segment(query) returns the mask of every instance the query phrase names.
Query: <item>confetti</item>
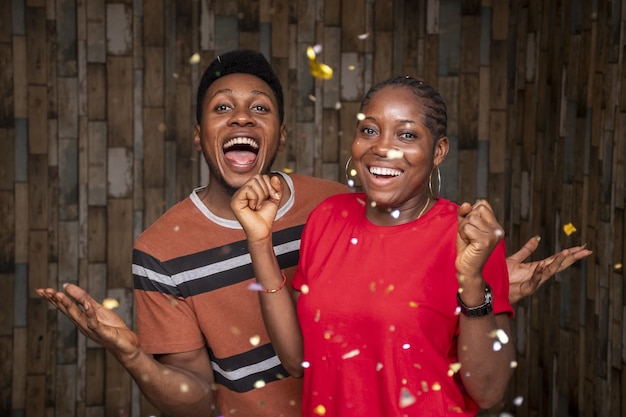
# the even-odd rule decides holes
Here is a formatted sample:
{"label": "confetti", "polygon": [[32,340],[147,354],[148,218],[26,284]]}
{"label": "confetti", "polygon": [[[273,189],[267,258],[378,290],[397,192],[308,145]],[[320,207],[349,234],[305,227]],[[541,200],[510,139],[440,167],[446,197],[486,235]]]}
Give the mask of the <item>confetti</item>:
{"label": "confetti", "polygon": [[522,405],[524,400],[525,399],[521,396],[518,396],[513,399],[513,401],[514,405],[518,406],[518,407]]}
{"label": "confetti", "polygon": [[342,359],[349,359],[357,356],[360,354],[360,350],[359,349],[355,349],[342,355]]}
{"label": "confetti", "polygon": [[253,291],[262,291],[263,289],[263,288],[259,283],[253,282],[248,285],[247,289]]}
{"label": "confetti", "polygon": [[200,62],[201,58],[199,53],[194,53],[189,59],[189,63],[192,64],[197,64]]}
{"label": "confetti", "polygon": [[189,391],[189,388],[188,384],[184,383],[183,382],[180,386],[180,391],[183,393],[185,393]]}
{"label": "confetti", "polygon": [[305,368],[309,368],[310,366],[310,362],[306,361],[303,361],[301,364],[302,367]]}
{"label": "confetti", "polygon": [[[327,80],[331,79],[333,75],[333,71],[331,67],[325,64],[321,63],[317,61],[317,57],[316,48],[308,46],[307,50],[307,54],[309,61],[309,68],[312,75],[316,78],[324,80]],[[318,53],[321,48],[318,47]]]}
{"label": "confetti", "polygon": [[266,384],[264,380],[259,380],[254,383],[254,387],[258,389],[265,387]]}
{"label": "confetti", "polygon": [[356,116],[357,120],[361,121],[365,119],[366,118],[365,114],[361,113],[358,113]]}
{"label": "confetti", "polygon": [[400,392],[399,405],[400,408],[404,408],[409,406],[415,403],[416,402],[416,398],[415,397],[406,387],[402,387]]}
{"label": "confetti", "polygon": [[408,343],[406,343],[402,345],[402,349],[406,350],[410,349],[411,345]]}
{"label": "confetti", "polygon": [[289,174],[293,173],[293,169],[285,167],[284,169],[283,167],[283,172]]}
{"label": "confetti", "polygon": [[569,236],[577,231],[576,227],[571,223],[570,223],[563,225],[563,230],[566,235]]}
{"label": "confetti", "polygon": [[336,110],[340,110],[342,106],[342,103],[338,101],[335,104],[335,108]]}
{"label": "confetti", "polygon": [[116,299],[110,298],[105,298],[102,303],[103,307],[110,310],[114,309],[119,307],[119,303]]}
{"label": "confetti", "polygon": [[514,369],[515,367],[516,369],[518,365],[517,361],[511,361],[510,363],[510,367]]}
{"label": "confetti", "polygon": [[390,212],[391,216],[395,219],[398,219],[400,215],[400,211],[397,209],[394,210]]}
{"label": "confetti", "polygon": [[300,290],[302,294],[307,294],[309,293],[309,289],[308,285],[304,284],[302,285]]}
{"label": "confetti", "polygon": [[251,337],[250,337],[249,341],[252,346],[257,346],[260,342],[260,336],[256,335]]}
{"label": "confetti", "polygon": [[363,40],[367,39],[369,37],[369,33],[364,33],[359,35],[358,34],[358,39]]}
{"label": "confetti", "polygon": [[376,365],[376,371],[380,371],[383,367],[383,364],[379,362]]}
{"label": "confetti", "polygon": [[502,345],[499,341],[495,341],[493,344],[493,350],[496,351],[496,352],[501,350],[502,349]]}
{"label": "confetti", "polygon": [[350,241],[350,242],[352,245],[356,245],[358,243],[358,239],[356,238],[352,238]]}
{"label": "confetti", "polygon": [[419,305],[419,303],[414,301],[410,301],[409,304],[409,306],[413,308],[417,308]]}
{"label": "confetti", "polygon": [[324,406],[320,404],[321,405],[316,406],[314,410],[314,413],[318,415],[322,416],[326,414],[326,410]]}
{"label": "confetti", "polygon": [[387,158],[390,159],[399,159],[403,157],[403,151],[394,149],[392,149],[387,152]]}
{"label": "confetti", "polygon": [[509,338],[507,334],[504,330],[500,329],[499,328],[496,332],[496,336],[498,339],[502,344],[506,344],[509,342]]}
{"label": "confetti", "polygon": [[459,371],[461,367],[461,363],[457,362],[456,363],[452,363],[449,365],[448,376],[452,376]]}
{"label": "confetti", "polygon": [[614,270],[617,271],[621,271],[623,268],[623,264],[621,263],[616,263],[614,266]]}
{"label": "confetti", "polygon": [[432,387],[431,387],[433,391],[439,391],[441,390],[441,386],[438,382],[434,382],[436,383],[433,383]]}

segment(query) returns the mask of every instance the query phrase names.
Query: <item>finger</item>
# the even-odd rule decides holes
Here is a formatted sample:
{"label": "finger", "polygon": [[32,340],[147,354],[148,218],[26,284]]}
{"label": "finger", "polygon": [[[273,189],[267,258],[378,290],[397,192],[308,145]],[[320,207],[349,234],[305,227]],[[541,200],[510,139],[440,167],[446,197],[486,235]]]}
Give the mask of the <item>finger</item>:
{"label": "finger", "polygon": [[536,250],[539,244],[540,240],[541,240],[539,236],[534,236],[529,239],[519,250],[508,258],[520,263],[526,259]]}

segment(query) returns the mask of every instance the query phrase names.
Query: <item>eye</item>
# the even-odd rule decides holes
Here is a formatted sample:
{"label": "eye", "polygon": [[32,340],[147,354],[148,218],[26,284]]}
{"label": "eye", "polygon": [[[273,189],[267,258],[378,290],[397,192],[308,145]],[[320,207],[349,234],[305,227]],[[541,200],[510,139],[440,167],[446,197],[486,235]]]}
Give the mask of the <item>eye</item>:
{"label": "eye", "polygon": [[399,137],[403,139],[409,140],[410,139],[414,139],[418,136],[411,132],[404,132],[400,134],[399,133]]}
{"label": "eye", "polygon": [[230,108],[231,107],[225,104],[219,104],[215,106],[215,110],[219,112],[224,112],[229,110]]}
{"label": "eye", "polygon": [[361,132],[365,135],[368,136],[372,136],[376,135],[376,130],[370,127],[366,127],[368,126],[361,128]]}
{"label": "eye", "polygon": [[263,105],[260,104],[252,106],[252,109],[257,112],[268,112],[269,110],[269,108]]}

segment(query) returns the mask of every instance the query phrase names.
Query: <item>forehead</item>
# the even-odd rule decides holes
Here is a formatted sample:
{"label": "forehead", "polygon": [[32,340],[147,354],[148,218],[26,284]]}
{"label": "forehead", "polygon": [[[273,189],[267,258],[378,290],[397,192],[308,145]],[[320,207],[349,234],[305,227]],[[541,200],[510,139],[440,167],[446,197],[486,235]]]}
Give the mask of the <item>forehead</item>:
{"label": "forehead", "polygon": [[404,86],[385,86],[371,95],[370,99],[363,107],[363,112],[366,116],[379,117],[386,116],[394,119],[422,121],[426,111],[422,98],[417,95],[410,87]]}
{"label": "forehead", "polygon": [[212,96],[219,91],[229,91],[235,93],[249,93],[254,92],[257,94],[260,92],[265,94],[274,99],[275,97],[273,92],[269,85],[263,80],[255,75],[244,73],[232,73],[219,78],[212,83],[208,90],[208,96]]}

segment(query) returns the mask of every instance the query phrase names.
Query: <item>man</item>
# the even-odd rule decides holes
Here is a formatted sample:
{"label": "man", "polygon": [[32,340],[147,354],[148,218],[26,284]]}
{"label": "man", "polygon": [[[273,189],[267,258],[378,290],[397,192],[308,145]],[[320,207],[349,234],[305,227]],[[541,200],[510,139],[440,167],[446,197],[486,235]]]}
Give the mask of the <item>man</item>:
{"label": "man", "polygon": [[[269,172],[277,152],[283,148],[286,140],[282,88],[269,64],[261,54],[249,51],[234,51],[217,57],[206,70],[198,88],[197,105],[197,124],[194,135],[195,148],[202,152],[209,167],[209,183],[169,210],[140,236],[135,243],[133,262],[138,334],[131,331],[114,311],[105,309],[76,285],[64,286],[67,295],[50,288],[37,291],[76,324],[80,331],[107,349],[127,369],[148,399],[159,409],[171,416],[209,416],[217,407],[224,416],[300,416],[301,381],[288,376],[276,356],[263,325],[254,278],[244,233],[230,209],[231,196],[253,175]],[[328,195],[349,191],[338,183],[295,174],[277,173],[285,189],[273,230],[275,250],[286,279],[292,275],[298,260],[300,233],[310,210]],[[533,238],[517,253],[507,261],[511,278],[511,296],[513,302],[531,294],[550,277],[591,252],[577,246],[539,262],[521,263],[537,248],[538,240]]]}

